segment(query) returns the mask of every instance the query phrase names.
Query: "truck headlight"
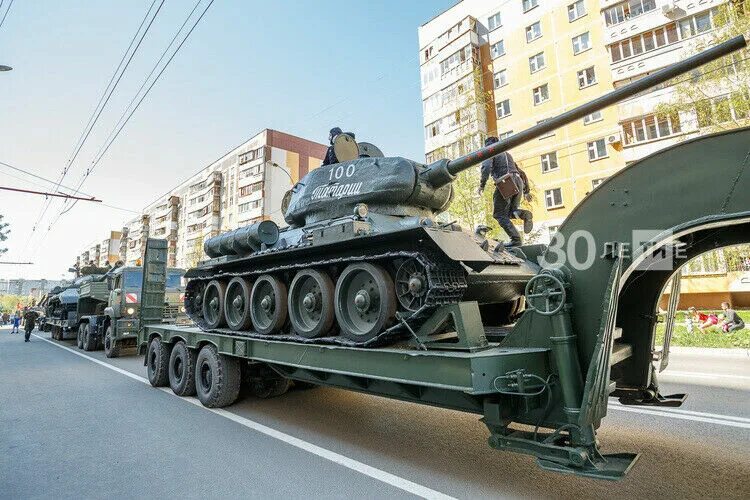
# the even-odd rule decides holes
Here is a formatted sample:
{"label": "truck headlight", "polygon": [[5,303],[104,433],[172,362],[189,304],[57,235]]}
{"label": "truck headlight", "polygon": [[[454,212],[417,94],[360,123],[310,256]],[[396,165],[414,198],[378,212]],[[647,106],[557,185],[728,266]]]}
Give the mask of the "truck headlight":
{"label": "truck headlight", "polygon": [[183,306],[180,307],[180,312],[183,313],[187,312],[186,311],[185,307]]}
{"label": "truck headlight", "polygon": [[135,311],[135,309],[131,307],[130,307],[126,309],[127,314],[129,315],[133,315]]}

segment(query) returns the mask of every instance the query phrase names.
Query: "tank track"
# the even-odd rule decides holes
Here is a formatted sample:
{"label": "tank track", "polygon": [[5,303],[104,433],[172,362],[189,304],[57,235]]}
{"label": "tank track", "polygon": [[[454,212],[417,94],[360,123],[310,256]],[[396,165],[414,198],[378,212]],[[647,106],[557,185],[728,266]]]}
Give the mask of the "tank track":
{"label": "tank track", "polygon": [[[260,267],[244,272],[228,272],[200,275],[190,280],[185,296],[185,304],[188,315],[201,330],[239,337],[316,344],[339,345],[353,347],[370,347],[379,346],[394,342],[410,335],[409,329],[416,330],[428,319],[432,310],[439,306],[459,302],[468,287],[466,273],[458,263],[444,258],[435,252],[425,251],[392,251],[379,254],[360,254],[321,259],[310,259],[289,264]],[[418,309],[383,331],[375,337],[365,342],[356,342],[340,336],[319,337],[310,339],[294,334],[291,330],[287,333],[265,335],[250,331],[236,331],[226,328],[213,329],[208,327],[202,317],[196,314],[188,304],[194,297],[195,290],[203,290],[203,285],[217,278],[230,280],[235,277],[251,278],[265,274],[300,270],[306,268],[325,267],[360,262],[392,261],[400,258],[415,258],[427,270],[428,289],[424,304]]]}

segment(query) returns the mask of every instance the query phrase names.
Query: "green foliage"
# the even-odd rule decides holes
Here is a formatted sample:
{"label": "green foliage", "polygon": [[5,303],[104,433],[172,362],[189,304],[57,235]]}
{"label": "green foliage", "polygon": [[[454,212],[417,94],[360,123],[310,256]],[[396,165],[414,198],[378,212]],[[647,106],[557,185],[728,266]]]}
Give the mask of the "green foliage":
{"label": "green foliage", "polygon": [[20,302],[22,308],[25,306],[31,305],[31,300],[28,296],[14,295],[9,294],[7,295],[0,295],[0,312],[6,312],[12,314],[17,310],[17,306]]}
{"label": "green foliage", "polygon": [[[672,338],[671,345],[675,346],[717,348],[750,348],[750,330],[747,325],[750,325],[750,311],[737,311],[746,324],[747,327],[738,331],[726,333],[718,326],[712,327],[704,331],[700,331],[695,324],[692,332],[688,332],[685,323],[687,311],[677,311],[676,316],[676,322]],[[665,325],[659,322],[656,329],[656,347],[663,344]],[[705,313],[721,314],[723,311],[701,311]]]}
{"label": "green foliage", "polygon": [[195,267],[200,261],[203,255],[203,244],[204,238],[201,234],[194,242],[191,251],[187,256],[187,263],[189,268]]}
{"label": "green foliage", "polygon": [[[696,112],[699,128],[704,132],[713,132],[735,128],[746,125],[750,120],[750,93],[747,88],[750,77],[750,49],[747,48],[712,62],[691,73],[689,77],[678,77],[674,82],[674,94],[671,102],[658,105],[656,109],[658,114],[673,116],[678,113]],[[750,0],[734,0],[717,8],[713,19],[716,27],[703,41],[693,45],[690,50],[696,52],[717,44],[739,35],[750,36]]]}
{"label": "green foliage", "polygon": [[[8,228],[9,224],[3,221],[4,216],[0,214],[0,242],[8,240],[8,235],[10,231]],[[7,248],[0,248],[0,256],[7,252]]]}

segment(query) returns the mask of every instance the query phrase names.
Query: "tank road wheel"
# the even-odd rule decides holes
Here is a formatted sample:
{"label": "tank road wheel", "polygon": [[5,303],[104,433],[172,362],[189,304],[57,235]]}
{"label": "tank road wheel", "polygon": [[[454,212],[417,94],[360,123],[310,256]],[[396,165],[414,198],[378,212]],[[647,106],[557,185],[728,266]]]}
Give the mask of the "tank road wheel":
{"label": "tank road wheel", "polygon": [[83,342],[84,328],[85,324],[80,324],[79,327],[77,337],[77,346],[79,349],[83,349]]}
{"label": "tank road wheel", "polygon": [[241,331],[251,329],[250,303],[251,285],[246,279],[239,277],[235,277],[229,283],[226,288],[226,293],[224,301],[224,311],[228,327],[235,331]]}
{"label": "tank road wheel", "polygon": [[428,288],[427,272],[423,265],[415,258],[409,258],[402,263],[397,270],[395,284],[397,297],[400,304],[405,310],[413,312],[417,310],[424,305],[426,299]]}
{"label": "tank road wheel", "polygon": [[96,350],[96,342],[92,331],[90,326],[87,322],[85,325],[84,323],[83,340],[83,349],[86,351],[92,351]]}
{"label": "tank road wheel", "polygon": [[173,348],[169,360],[169,367],[168,371],[169,385],[175,394],[181,396],[192,396],[196,394],[195,378],[196,352],[188,348],[184,341],[179,341]]}
{"label": "tank road wheel", "polygon": [[115,339],[113,333],[111,325],[108,325],[106,331],[104,341],[104,350],[106,358],[115,358],[119,356],[120,350],[120,346]]}
{"label": "tank road wheel", "polygon": [[195,385],[198,398],[204,406],[211,408],[220,408],[233,403],[238,397],[241,385],[241,367],[238,359],[228,356],[218,354],[216,347],[212,345],[206,345],[200,351],[197,356],[195,372]]}
{"label": "tank road wheel", "polygon": [[153,387],[159,387],[166,386],[169,381],[168,378],[169,363],[172,345],[163,343],[157,336],[150,341],[146,355],[147,367],[147,373],[149,381]]}
{"label": "tank road wheel", "polygon": [[279,332],[285,324],[287,317],[287,289],[285,284],[275,277],[270,275],[262,275],[254,283],[250,298],[252,323],[256,332],[266,335]]}
{"label": "tank road wheel", "polygon": [[226,323],[226,319],[224,313],[224,300],[226,293],[226,285],[220,281],[216,280],[212,280],[205,288],[202,304],[203,317],[208,328],[213,329],[223,327]]}
{"label": "tank road wheel", "polygon": [[396,311],[396,297],[393,281],[386,271],[380,266],[369,263],[355,263],[346,267],[338,279],[335,292],[336,298],[335,312],[343,337],[359,342],[365,342],[375,337],[393,322]]}
{"label": "tank road wheel", "polygon": [[332,327],[335,319],[334,306],[334,286],[330,277],[326,274],[314,269],[304,269],[296,274],[289,288],[288,306],[289,316],[293,327],[297,334],[306,338],[312,338],[319,337],[327,333]]}

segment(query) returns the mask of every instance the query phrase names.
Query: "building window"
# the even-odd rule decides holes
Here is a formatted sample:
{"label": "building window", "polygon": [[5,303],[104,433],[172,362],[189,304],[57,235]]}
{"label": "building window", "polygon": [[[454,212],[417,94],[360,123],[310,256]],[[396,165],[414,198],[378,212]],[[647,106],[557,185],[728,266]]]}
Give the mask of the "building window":
{"label": "building window", "polygon": [[708,31],[712,29],[712,11],[706,11],[679,21],[679,31],[682,39],[688,38]]}
{"label": "building window", "polygon": [[259,208],[261,205],[261,200],[257,200],[249,202],[238,205],[238,213],[245,213],[251,210],[252,209]]}
{"label": "building window", "polygon": [[662,115],[658,116],[653,114],[632,120],[625,121],[621,125],[623,131],[624,141],[625,145],[649,141],[663,138],[671,136],[681,132],[681,127],[678,115]]}
{"label": "building window", "polygon": [[534,104],[537,105],[549,100],[549,95],[548,84],[544,84],[538,87],[537,87],[532,90]]}
{"label": "building window", "polygon": [[239,194],[240,197],[247,196],[253,193],[261,190],[263,183],[261,182],[257,182],[241,188],[240,187]]}
{"label": "building window", "polygon": [[544,54],[545,53],[541,52],[529,58],[529,62],[530,72],[534,73],[545,67],[545,59]]}
{"label": "building window", "polygon": [[513,130],[510,130],[499,134],[498,138],[500,139],[498,140],[503,140],[508,138],[513,135]]}
{"label": "building window", "polygon": [[666,25],[646,32],[614,44],[610,45],[610,52],[612,63],[647,52],[653,51],[666,45],[676,43],[679,39],[676,23],[670,23]]}
{"label": "building window", "polygon": [[441,77],[444,76],[452,70],[469,60],[472,56],[472,46],[468,45],[452,54],[440,63],[440,71]]}
{"label": "building window", "polygon": [[542,172],[545,173],[559,169],[556,152],[551,152],[541,155],[541,160]]}
{"label": "building window", "polygon": [[573,51],[574,55],[576,55],[591,48],[591,45],[589,31],[582,34],[572,38]]}
{"label": "building window", "polygon": [[577,72],[579,90],[597,83],[596,79],[595,68],[592,66]]}
{"label": "building window", "polygon": [[545,208],[550,209],[558,208],[563,206],[563,202],[561,188],[552,188],[554,189],[545,190]]}
{"label": "building window", "polygon": [[584,0],[579,0],[569,5],[568,6],[568,14],[569,22],[572,22],[580,18],[586,14]]}
{"label": "building window", "polygon": [[499,41],[491,45],[491,56],[493,59],[501,56],[505,55],[504,40],[499,40]]}
{"label": "building window", "polygon": [[526,39],[527,43],[528,43],[542,36],[541,27],[540,21],[538,21],[526,27]]}
{"label": "building window", "polygon": [[594,189],[604,182],[605,178],[597,178],[599,179],[594,179],[591,181],[592,185],[592,189]]}
{"label": "building window", "polygon": [[491,31],[502,26],[501,17],[501,16],[500,12],[494,14],[488,18],[488,29]]}
{"label": "building window", "polygon": [[425,128],[426,134],[426,138],[429,139],[435,137],[440,134],[440,122],[439,120],[430,124],[426,127]]}
{"label": "building window", "polygon": [[591,123],[597,122],[602,120],[603,118],[601,111],[597,111],[588,115],[584,116],[583,121],[584,125],[587,125]]}
{"label": "building window", "polygon": [[253,176],[258,175],[260,174],[262,169],[262,165],[258,165],[241,171],[239,175],[239,179],[241,179]]}
{"label": "building window", "polygon": [[494,88],[496,89],[503,86],[507,84],[507,71],[504,69],[499,71],[494,74]]}
{"label": "building window", "polygon": [[497,118],[503,118],[511,114],[510,102],[508,98],[496,104]]}
{"label": "building window", "polygon": [[656,9],[656,0],[630,0],[610,8],[605,11],[605,21],[608,27],[639,16]]}
{"label": "building window", "polygon": [[696,108],[699,128],[707,127],[718,124],[747,119],[750,111],[750,93],[746,92],[737,92],[700,102]]}
{"label": "building window", "polygon": [[538,6],[538,0],[522,0],[522,4],[523,12],[525,13]]}
{"label": "building window", "polygon": [[587,144],[589,160],[593,161],[604,158],[608,156],[606,148],[606,144],[604,138],[589,142]]}
{"label": "building window", "polygon": [[[555,135],[555,131],[553,130],[549,132],[548,132],[543,135],[539,137],[539,140],[550,137]],[[545,122],[549,120],[550,119],[545,119],[537,121],[537,125],[538,125]]]}

